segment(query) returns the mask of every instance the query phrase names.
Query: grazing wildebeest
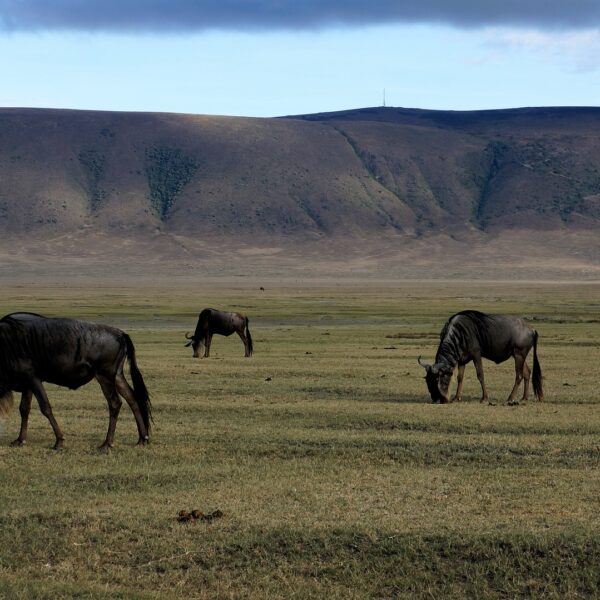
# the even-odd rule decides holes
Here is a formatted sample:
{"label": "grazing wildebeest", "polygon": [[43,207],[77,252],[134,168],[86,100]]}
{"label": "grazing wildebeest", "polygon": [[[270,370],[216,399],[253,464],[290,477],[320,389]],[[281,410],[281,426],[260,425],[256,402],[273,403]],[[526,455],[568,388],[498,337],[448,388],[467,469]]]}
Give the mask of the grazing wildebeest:
{"label": "grazing wildebeest", "polygon": [[[48,418],[56,437],[55,450],[63,446],[64,436],[54,416],[42,382],[52,383],[75,390],[96,377],[107,400],[109,409],[109,424],[106,438],[100,449],[107,451],[113,446],[116,423],[122,402],[119,395],[126,400],[134,414],[139,435],[138,444],[144,445],[148,442],[151,416],[151,403],[143,378],[137,366],[134,346],[129,336],[121,330],[110,326],[63,318],[48,318],[37,314],[22,312],[7,315],[0,319],[0,406],[5,409],[12,403],[12,390],[21,392],[20,414],[21,426],[18,438],[12,442],[11,446],[20,446],[25,443],[32,396],[36,397],[42,414]],[[126,357],[129,361],[133,389],[124,378],[123,369]]]}
{"label": "grazing wildebeest", "polygon": [[185,346],[187,347],[192,346],[194,358],[198,358],[200,350],[203,344],[205,347],[204,357],[209,357],[212,338],[214,334],[229,336],[235,332],[239,335],[244,344],[245,350],[245,357],[251,357],[253,350],[253,344],[250,332],[248,326],[249,321],[247,317],[239,313],[233,312],[226,312],[210,308],[204,308],[199,316],[198,321],[194,334],[187,333],[185,336],[189,341]]}
{"label": "grazing wildebeest", "polygon": [[482,389],[481,402],[487,401],[488,397],[483,374],[482,357],[499,364],[513,357],[515,361],[515,383],[507,400],[507,404],[512,404],[520,382],[524,379],[523,401],[528,400],[530,370],[526,362],[527,355],[533,346],[533,386],[535,397],[543,401],[542,374],[537,355],[538,332],[520,318],[494,314],[487,314],[476,311],[468,310],[453,315],[445,324],[440,335],[440,341],[434,364],[430,365],[421,362],[421,357],[417,360],[426,370],[426,382],[433,402],[449,403],[449,388],[454,371],[458,370],[457,389],[452,401],[459,401],[461,397],[465,366],[469,362],[473,360]]}

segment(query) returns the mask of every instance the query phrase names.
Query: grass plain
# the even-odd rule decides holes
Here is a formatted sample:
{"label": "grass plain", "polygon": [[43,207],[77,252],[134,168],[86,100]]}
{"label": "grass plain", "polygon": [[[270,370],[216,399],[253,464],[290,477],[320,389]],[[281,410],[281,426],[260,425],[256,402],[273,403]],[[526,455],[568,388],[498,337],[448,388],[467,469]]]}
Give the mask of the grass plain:
{"label": "grass plain", "polygon": [[[74,391],[46,386],[55,415],[66,433],[66,450],[54,452],[51,428],[34,406],[27,446],[8,448],[18,432],[18,409],[0,427],[0,598],[437,598],[590,597],[600,595],[600,403],[597,380],[600,339],[600,284],[406,282],[398,285],[289,285],[258,290],[260,284],[237,286],[231,282],[195,288],[142,287],[138,288],[12,286],[2,291],[1,313],[19,309],[110,323],[129,331],[134,341],[140,367],[152,396],[155,421],[150,447],[137,449],[134,420],[126,405],[121,410],[114,451],[108,456],[97,454],[109,420],[106,404],[96,383]],[[481,405],[473,366],[467,368],[463,403],[442,406],[430,404],[417,358],[433,359],[441,327],[449,315],[466,308],[528,316],[540,333],[539,355],[545,378],[546,402],[509,407],[502,405],[513,382],[513,363],[483,365],[494,406]],[[255,356],[246,360],[238,337],[214,338],[210,360],[193,360],[183,337],[204,305],[247,312],[255,345]],[[194,509],[224,512],[222,519],[178,523],[177,512]]]}

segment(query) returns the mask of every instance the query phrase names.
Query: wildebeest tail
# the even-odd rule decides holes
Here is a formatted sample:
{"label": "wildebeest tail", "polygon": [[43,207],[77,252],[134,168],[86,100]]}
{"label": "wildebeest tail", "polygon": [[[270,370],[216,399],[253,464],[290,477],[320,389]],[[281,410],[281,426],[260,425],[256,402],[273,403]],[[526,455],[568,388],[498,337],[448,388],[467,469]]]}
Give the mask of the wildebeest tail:
{"label": "wildebeest tail", "polygon": [[13,405],[13,396],[12,391],[9,390],[0,396],[0,418],[4,417],[8,415],[12,409]]}
{"label": "wildebeest tail", "polygon": [[127,357],[129,362],[131,378],[133,385],[133,390],[134,396],[138,404],[145,425],[148,432],[150,431],[150,423],[152,420],[152,408],[148,391],[136,361],[135,350],[133,343],[129,335],[125,334]]}
{"label": "wildebeest tail", "polygon": [[245,332],[248,344],[249,354],[251,355],[253,351],[253,343],[251,335],[248,326],[249,320],[246,316],[245,321]]}
{"label": "wildebeest tail", "polygon": [[534,331],[533,354],[533,369],[532,378],[534,393],[536,397],[539,401],[543,401],[544,397],[542,383],[543,378],[541,368],[538,360],[537,353],[537,347],[538,335],[537,331]]}

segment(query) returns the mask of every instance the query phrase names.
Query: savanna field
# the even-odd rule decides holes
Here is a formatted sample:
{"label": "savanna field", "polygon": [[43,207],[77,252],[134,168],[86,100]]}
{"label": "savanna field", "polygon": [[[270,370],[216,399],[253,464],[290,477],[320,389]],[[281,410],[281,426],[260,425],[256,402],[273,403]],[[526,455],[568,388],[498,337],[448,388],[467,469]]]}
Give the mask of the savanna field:
{"label": "savanna field", "polygon": [[[152,396],[155,423],[148,448],[138,448],[134,417],[125,403],[119,418],[114,449],[109,456],[97,453],[108,426],[107,404],[96,381],[76,391],[46,385],[55,416],[65,432],[65,450],[56,452],[51,428],[34,403],[26,447],[9,448],[19,429],[18,395],[11,415],[0,426],[0,598],[344,598],[587,598],[600,596],[600,401],[598,369],[600,358],[600,284],[426,283],[264,286],[226,283],[186,287],[7,287],[0,300],[1,313],[23,310],[110,323],[127,331],[135,342],[138,364]],[[545,402],[503,406],[514,380],[514,363],[483,363],[492,406],[479,404],[480,388],[472,365],[467,366],[462,403],[431,405],[417,357],[433,361],[442,325],[451,314],[467,308],[526,316],[540,333],[538,352],[544,376]],[[214,336],[210,359],[193,360],[183,334],[194,329],[199,310],[208,306],[245,312],[249,316],[255,356],[246,360],[240,338]],[[224,513],[211,521],[177,522],[179,510]]]}

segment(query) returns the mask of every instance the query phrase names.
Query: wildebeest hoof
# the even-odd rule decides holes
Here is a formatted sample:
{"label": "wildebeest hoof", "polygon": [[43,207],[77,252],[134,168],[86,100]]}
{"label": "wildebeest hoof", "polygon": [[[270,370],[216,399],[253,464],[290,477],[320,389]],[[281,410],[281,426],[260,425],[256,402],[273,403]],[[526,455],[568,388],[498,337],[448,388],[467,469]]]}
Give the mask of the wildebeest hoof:
{"label": "wildebeest hoof", "polygon": [[145,438],[140,438],[138,441],[137,446],[145,446],[149,444],[149,438],[147,437]]}
{"label": "wildebeest hoof", "polygon": [[496,406],[496,403],[489,401],[488,400],[488,405],[491,406]]}
{"label": "wildebeest hoof", "polygon": [[113,444],[108,444],[104,443],[98,447],[99,452],[107,454],[109,454],[113,446],[111,445]]}
{"label": "wildebeest hoof", "polygon": [[18,438],[16,439],[10,443],[10,447],[20,447],[26,444],[25,440],[22,440]]}
{"label": "wildebeest hoof", "polygon": [[64,441],[62,440],[58,440],[53,447],[54,450],[59,450],[64,449]]}

